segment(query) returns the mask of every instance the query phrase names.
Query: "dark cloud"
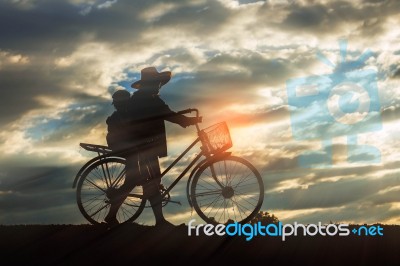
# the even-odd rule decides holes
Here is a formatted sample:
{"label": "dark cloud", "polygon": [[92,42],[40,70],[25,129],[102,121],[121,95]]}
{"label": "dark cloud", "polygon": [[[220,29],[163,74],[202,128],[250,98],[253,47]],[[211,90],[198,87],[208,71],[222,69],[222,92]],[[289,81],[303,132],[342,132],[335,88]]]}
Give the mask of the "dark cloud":
{"label": "dark cloud", "polygon": [[297,6],[286,18],[284,22],[286,24],[289,26],[301,28],[316,27],[320,26],[323,23],[327,21],[328,17],[328,11],[326,7],[322,5],[315,5],[313,6],[307,6],[303,7]]}
{"label": "dark cloud", "polygon": [[[279,158],[271,158],[268,163],[266,167],[267,168],[262,169],[265,171],[284,171],[288,169],[294,169],[298,168],[298,156],[297,156],[293,158],[287,158],[283,157]],[[279,182],[283,180],[279,178]],[[270,181],[269,184],[271,185]],[[268,176],[268,174],[265,175]]]}
{"label": "dark cloud", "polygon": [[369,199],[373,205],[380,205],[388,203],[395,203],[399,201],[399,190],[393,190],[385,193],[380,194],[376,194],[374,195]]}
{"label": "dark cloud", "polygon": [[386,0],[363,0],[364,3],[376,4],[380,5],[378,4],[383,4],[385,2],[389,2]]}
{"label": "dark cloud", "polygon": [[[53,69],[49,72],[49,65],[41,65],[39,61],[34,61],[27,65],[10,69],[0,70],[0,87],[4,96],[0,98],[0,122],[5,125],[21,117],[30,110],[50,107],[45,101],[41,101],[39,97],[43,96],[52,100],[53,104],[59,100],[61,104],[68,99],[77,102],[76,107],[81,105],[84,107],[89,104],[99,105],[104,103],[104,99],[86,94],[83,88],[82,92],[73,91],[69,86],[71,79],[81,80],[93,80],[93,84],[98,78],[97,73],[86,74],[78,69]],[[88,102],[88,98],[91,98],[90,103]]]}
{"label": "dark cloud", "polygon": [[6,50],[10,50],[32,54],[54,52],[55,49],[66,52],[71,51],[71,45],[75,46],[80,31],[78,26],[84,17],[79,15],[73,7],[62,1],[47,1],[39,5],[32,9],[20,9],[9,3],[2,1],[0,4],[0,31],[2,35],[0,42],[0,47]]}
{"label": "dark cloud", "polygon": [[392,78],[400,78],[400,67],[398,67],[394,72],[392,75]]}
{"label": "dark cloud", "polygon": [[[27,223],[31,222],[46,223],[57,221],[61,223],[60,212],[70,205],[75,204],[75,192],[72,188],[72,183],[73,179],[78,169],[78,165],[68,166],[56,167],[52,166],[30,167],[3,166],[2,169],[13,173],[1,179],[0,188],[0,209],[3,214],[6,213],[8,215],[0,217],[0,223],[4,224]],[[66,220],[77,220],[75,213],[75,217],[70,217]],[[54,218],[54,213],[58,214]]]}
{"label": "dark cloud", "polygon": [[361,204],[363,203],[356,203],[352,204],[348,204],[342,208],[337,208],[321,209],[310,212],[305,211],[303,212],[299,212],[299,214],[292,218],[288,219],[284,219],[284,223],[290,223],[295,222],[307,224],[308,223],[316,223],[320,221],[323,223],[335,223],[353,221],[350,223],[359,224],[367,224],[378,223],[381,221],[386,220],[392,217],[398,217],[400,213],[398,210],[391,208],[391,204],[387,204],[376,206],[369,203]]}
{"label": "dark cloud", "polygon": [[0,97],[0,122],[5,125],[21,117],[25,113],[30,110],[38,108],[45,107],[44,103],[38,101],[37,96],[52,96],[61,100],[65,95],[67,90],[63,81],[69,78],[54,70],[51,74],[37,61],[33,61],[32,64],[25,65],[18,67],[14,67],[10,69],[0,69],[0,88],[4,97]]}
{"label": "dark cloud", "polygon": [[203,36],[212,37],[213,33],[219,32],[220,28],[227,23],[232,16],[234,12],[227,9],[218,1],[207,1],[201,5],[186,5],[184,4],[170,12],[168,12],[157,19],[153,24],[155,26],[166,30],[166,34],[168,35],[168,30],[176,28],[183,30],[188,33],[194,33],[197,38]]}
{"label": "dark cloud", "polygon": [[382,120],[385,122],[395,121],[399,119],[400,115],[400,108],[397,106],[392,106],[382,110],[381,113]]}
{"label": "dark cloud", "polygon": [[261,123],[271,123],[284,120],[289,119],[289,113],[285,105],[277,108],[266,108],[266,110],[258,110],[252,113],[238,113],[232,112],[227,115],[227,120],[229,121],[231,126],[246,126],[253,125]]}
{"label": "dark cloud", "polygon": [[10,191],[22,193],[37,193],[48,190],[53,189],[57,189],[64,188],[64,183],[59,184],[58,176],[59,176],[61,172],[59,168],[51,167],[24,167],[22,166],[18,168],[12,167],[7,170],[12,173],[14,177],[10,177],[2,180],[1,187],[1,191]]}
{"label": "dark cloud", "polygon": [[229,11],[217,1],[207,1],[201,5],[194,5],[187,1],[162,1],[166,3],[176,4],[177,8],[163,14],[154,21],[147,21],[143,19],[143,14],[160,2],[154,1],[118,1],[109,8],[94,8],[84,16],[81,12],[82,6],[77,6],[65,1],[39,1],[32,8],[22,9],[11,3],[2,1],[0,5],[0,32],[2,36],[0,43],[0,49],[9,50],[31,54],[48,54],[61,56],[69,53],[87,39],[111,44],[116,47],[124,47],[131,50],[144,45],[149,41],[143,39],[143,34],[149,33],[149,28],[163,32],[166,36],[171,29],[181,29],[189,35],[208,35],[213,32],[217,32],[230,16]]}
{"label": "dark cloud", "polygon": [[[350,220],[376,219],[386,219],[400,214],[390,209],[390,204],[399,201],[395,191],[389,188],[399,185],[399,178],[392,174],[378,179],[372,179],[383,171],[398,169],[399,162],[378,166],[369,166],[316,170],[298,168],[298,155],[312,144],[294,144],[284,134],[290,120],[283,94],[278,94],[283,103],[276,106],[258,94],[258,89],[267,88],[274,92],[284,90],[286,79],[313,69],[315,48],[303,36],[319,39],[345,34],[343,29],[353,24],[354,31],[350,35],[354,38],[379,38],[390,30],[385,23],[399,13],[400,5],[398,1],[385,1],[369,0],[357,5],[349,1],[335,1],[322,4],[317,1],[308,1],[303,6],[293,0],[290,5],[272,5],[267,0],[261,7],[253,6],[258,12],[254,20],[246,14],[246,6],[242,5],[240,9],[229,9],[216,0],[195,4],[189,1],[162,1],[172,5],[171,9],[158,10],[153,17],[145,17],[154,7],[163,8],[158,1],[118,1],[108,8],[98,9],[95,5],[89,10],[86,5],[74,5],[66,1],[34,1],[28,9],[9,1],[0,1],[0,54],[19,55],[28,58],[26,62],[8,63],[0,62],[0,121],[3,131],[31,111],[43,110],[43,114],[36,115],[31,122],[24,134],[31,139],[34,148],[58,148],[67,140],[75,145],[96,126],[103,126],[105,135],[105,118],[113,111],[110,102],[104,97],[119,85],[125,86],[139,76],[141,66],[156,64],[158,68],[177,69],[177,73],[160,93],[173,110],[198,107],[204,116],[203,127],[218,120],[228,120],[233,129],[258,124],[271,124],[286,120],[285,129],[270,127],[277,139],[256,140],[266,151],[247,151],[246,157],[258,167],[264,179],[267,191],[292,180],[302,187],[266,193],[265,209],[305,210],[312,208],[337,208],[348,206],[347,210],[325,211],[303,216],[308,221],[322,217]],[[62,155],[27,153],[23,152],[12,154],[1,154],[0,197],[1,223],[48,222],[84,222],[76,207],[74,191],[71,187],[73,178],[80,166],[63,159]],[[115,72],[126,76],[108,76],[110,84],[103,83],[101,89],[97,87],[104,71],[99,65],[105,61],[120,60],[119,53],[129,56],[133,54],[145,62],[126,62]],[[195,133],[194,128],[183,129],[168,122],[167,128],[169,140],[176,141]],[[381,112],[384,123],[398,120],[398,109],[396,104]],[[88,49],[94,54],[86,58],[82,47],[90,42],[109,48],[110,55],[95,47]],[[250,105],[255,103],[262,107],[253,110],[225,111],[228,105]],[[177,188],[177,199],[185,202],[185,182],[181,182]],[[252,38],[256,41],[268,39],[268,45],[261,41],[250,48],[240,42]],[[230,27],[242,15],[245,23],[235,31]],[[73,61],[63,67],[55,64],[62,56]],[[171,213],[189,211],[186,207],[182,209],[171,208]],[[172,157],[178,154],[178,148],[170,148]],[[342,178],[334,183],[324,180],[336,177]],[[57,107],[57,103],[64,101],[73,103]],[[329,130],[321,124],[315,131]],[[181,170],[189,160],[185,160],[176,170]],[[392,77],[397,78],[399,70],[395,69]],[[367,180],[355,179],[356,176],[366,176]],[[305,45],[297,46],[298,37]],[[356,209],[359,204],[366,210]],[[240,1],[241,4],[255,1]]]}
{"label": "dark cloud", "polygon": [[[352,179],[341,179],[340,181],[332,182],[323,182],[311,185],[303,189],[299,188],[295,189],[287,189],[282,192],[270,193],[266,193],[266,200],[269,204],[270,208],[275,209],[292,209],[290,210],[301,209],[318,208],[337,207],[356,202],[369,202],[370,195],[375,195],[381,190],[389,188],[398,185],[398,178],[394,176],[385,176],[385,178],[372,180]],[[399,198],[393,198],[391,192],[379,198],[385,197],[386,201],[397,202]]]}
{"label": "dark cloud", "polygon": [[118,1],[112,8],[104,9],[94,9],[88,15],[84,16],[79,13],[79,7],[73,5],[65,1],[41,1],[32,8],[26,9],[21,9],[9,3],[2,1],[0,4],[0,31],[2,35],[0,42],[0,46],[2,49],[35,54],[46,54],[50,53],[60,55],[64,55],[70,52],[81,43],[83,39],[90,35],[96,39],[107,42],[115,42],[119,40],[132,40],[136,37],[135,33],[140,32],[144,26],[142,21],[138,19],[138,15],[144,8],[150,4],[146,1],[135,2],[125,1]]}
{"label": "dark cloud", "polygon": [[241,5],[250,4],[258,2],[260,2],[260,0],[238,0],[238,3]]}
{"label": "dark cloud", "polygon": [[[298,3],[295,1],[290,5],[284,5],[280,7],[280,11],[287,13],[286,17],[278,23],[274,22],[269,22],[265,19],[267,13],[273,15],[276,10],[276,6],[273,10],[270,3],[266,2],[259,10],[260,21],[265,21],[265,24],[280,30],[284,29],[292,32],[297,36],[305,34],[318,34],[319,36],[336,35],[342,36],[343,30],[348,29],[353,29],[352,36],[364,36],[366,37],[377,36],[387,29],[384,27],[388,17],[397,13],[400,7],[398,1],[390,0],[388,1],[368,1],[368,3],[363,5],[357,5],[351,1],[331,1],[323,4],[318,1],[310,1],[306,3]],[[361,22],[360,27],[355,25]]]}
{"label": "dark cloud", "polygon": [[266,58],[260,53],[249,51],[244,52],[239,55],[225,54],[221,54],[214,57],[209,61],[201,66],[199,73],[199,79],[214,81],[218,82],[222,79],[229,81],[231,85],[236,84],[241,81],[235,88],[246,88],[245,84],[262,84],[275,85],[284,83],[290,70],[290,61],[282,58],[271,58],[273,59]]}

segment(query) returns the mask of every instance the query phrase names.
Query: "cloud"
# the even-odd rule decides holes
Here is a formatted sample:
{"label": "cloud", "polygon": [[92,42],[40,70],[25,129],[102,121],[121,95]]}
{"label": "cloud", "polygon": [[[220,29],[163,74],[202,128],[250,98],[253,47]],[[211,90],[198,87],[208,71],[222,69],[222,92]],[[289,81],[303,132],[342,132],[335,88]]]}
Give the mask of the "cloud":
{"label": "cloud", "polygon": [[[389,219],[390,215],[387,216],[382,214],[375,216],[362,217],[362,215],[358,216],[358,213],[364,213],[368,210],[374,212],[383,208],[388,209],[391,205],[395,209],[399,199],[395,195],[398,188],[398,172],[396,169],[393,173],[384,175],[380,178],[375,178],[373,174],[362,175],[358,176],[357,170],[353,170],[353,175],[343,176],[338,181],[323,181],[315,183],[312,185],[304,185],[290,188],[274,192],[267,192],[265,201],[264,208],[271,210],[276,210],[284,216],[297,211],[298,214],[290,219],[292,221],[300,220],[310,222],[323,219],[327,222],[332,221],[347,221],[351,220],[360,222],[363,218],[365,222],[376,222],[380,219]],[[303,215],[310,210],[318,210],[313,216]],[[346,211],[351,209],[355,211],[354,215]],[[331,171],[323,171],[328,174]],[[334,172],[338,173],[340,169]]]}
{"label": "cloud", "polygon": [[[170,70],[174,73],[171,81],[161,89],[161,97],[175,110],[193,107],[199,108],[204,118],[202,128],[223,120],[228,120],[234,142],[233,152],[248,159],[260,170],[265,181],[267,198],[263,207],[289,212],[288,216],[310,220],[331,216],[330,211],[339,219],[351,221],[395,219],[399,217],[395,195],[399,180],[385,172],[398,168],[398,113],[399,101],[397,71],[399,46],[397,41],[400,4],[396,1],[210,1],[206,0],[186,1],[106,1],[84,0],[38,1],[0,1],[0,87],[3,97],[0,97],[0,148],[2,148],[0,182],[3,213],[1,220],[8,223],[28,221],[39,222],[62,221],[62,211],[67,212],[68,222],[83,222],[75,206],[73,192],[69,183],[80,165],[94,155],[79,150],[78,142],[105,143],[106,128],[104,121],[111,113],[110,96],[117,89],[130,89],[129,85],[140,77],[140,69],[154,64],[159,70]],[[339,62],[340,52],[337,41],[339,37],[349,39],[347,59],[354,60],[368,47],[375,52],[366,65],[377,70],[383,131],[359,134],[359,142],[379,147],[384,166],[343,166],[346,156],[347,140],[334,140],[333,147],[339,153],[334,156],[340,162],[334,168],[321,171],[298,168],[298,158],[305,150],[321,148],[320,140],[307,142],[293,139],[285,82],[290,78],[331,73],[333,69],[318,61],[316,54],[318,50],[333,62]],[[175,157],[195,135],[194,128],[183,129],[168,122],[167,126],[170,154]],[[183,185],[177,189],[177,197],[184,198]],[[321,132],[330,129],[323,124],[313,129]],[[23,201],[30,201],[29,210],[23,206]],[[49,202],[40,193],[45,191]],[[374,180],[379,175],[387,179]],[[358,209],[358,205],[371,210]],[[172,208],[171,213],[180,212]]]}
{"label": "cloud", "polygon": [[327,8],[322,5],[315,5],[310,7],[306,6],[307,7],[298,7],[294,9],[291,13],[289,13],[284,22],[286,24],[289,26],[301,28],[317,27],[324,23],[328,17],[327,13]]}
{"label": "cloud", "polygon": [[[13,174],[3,179],[0,185],[0,207],[2,214],[7,213],[7,215],[2,215],[1,219],[1,223],[11,224],[42,223],[63,222],[60,218],[61,209],[64,210],[66,206],[74,204],[74,192],[71,186],[73,177],[76,170],[76,166],[60,167],[53,167],[49,166],[43,167],[22,167],[15,166],[6,168]],[[54,217],[54,212],[59,214]],[[42,217],[38,217],[39,213]]]}
{"label": "cloud", "polygon": [[98,5],[97,7],[98,9],[109,8],[116,3],[117,3],[118,0],[113,0],[109,1],[105,1],[105,2]]}
{"label": "cloud", "polygon": [[400,76],[400,68],[397,68],[392,75],[393,78],[399,78]]}

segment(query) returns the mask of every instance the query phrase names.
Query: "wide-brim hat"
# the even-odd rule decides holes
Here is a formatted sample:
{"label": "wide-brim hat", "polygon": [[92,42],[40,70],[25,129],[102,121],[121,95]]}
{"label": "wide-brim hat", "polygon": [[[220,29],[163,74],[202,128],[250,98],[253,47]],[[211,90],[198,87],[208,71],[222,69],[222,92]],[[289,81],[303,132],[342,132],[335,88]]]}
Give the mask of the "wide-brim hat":
{"label": "wide-brim hat", "polygon": [[131,85],[131,87],[136,89],[140,89],[144,87],[144,85],[151,84],[155,84],[153,83],[160,84],[161,87],[162,86],[166,84],[171,78],[171,73],[170,71],[158,72],[156,68],[154,67],[148,67],[141,70],[141,79],[135,82]]}

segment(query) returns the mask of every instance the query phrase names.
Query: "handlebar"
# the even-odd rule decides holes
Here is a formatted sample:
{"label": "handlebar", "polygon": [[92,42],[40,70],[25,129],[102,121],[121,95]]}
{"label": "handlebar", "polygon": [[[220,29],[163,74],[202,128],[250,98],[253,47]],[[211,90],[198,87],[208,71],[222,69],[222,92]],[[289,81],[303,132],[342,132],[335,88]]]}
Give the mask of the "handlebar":
{"label": "handlebar", "polygon": [[186,114],[193,112],[197,113],[196,114],[196,118],[198,119],[198,121],[195,125],[198,132],[200,131],[200,129],[198,123],[202,123],[202,117],[199,116],[199,110],[195,108],[188,108],[190,109],[186,109],[178,112],[176,113],[181,115]]}
{"label": "handlebar", "polygon": [[202,121],[202,117],[199,116],[199,110],[195,108],[188,108],[190,109],[186,109],[178,112],[176,113],[181,115],[186,114],[193,112],[197,113],[196,114],[196,116],[199,120],[199,123],[203,122]]}
{"label": "handlebar", "polygon": [[199,113],[198,109],[192,108],[188,108],[190,109],[187,109],[177,112],[177,114],[187,114],[192,112],[196,112],[196,117],[199,117]]}

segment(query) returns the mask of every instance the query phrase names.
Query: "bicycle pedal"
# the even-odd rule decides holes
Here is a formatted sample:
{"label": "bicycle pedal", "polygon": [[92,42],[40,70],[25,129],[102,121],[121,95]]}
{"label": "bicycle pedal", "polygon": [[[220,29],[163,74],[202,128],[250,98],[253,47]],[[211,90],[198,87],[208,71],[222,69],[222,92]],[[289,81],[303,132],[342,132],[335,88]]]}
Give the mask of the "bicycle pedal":
{"label": "bicycle pedal", "polygon": [[179,201],[168,200],[168,202],[177,204],[181,206],[182,206],[181,202]]}

